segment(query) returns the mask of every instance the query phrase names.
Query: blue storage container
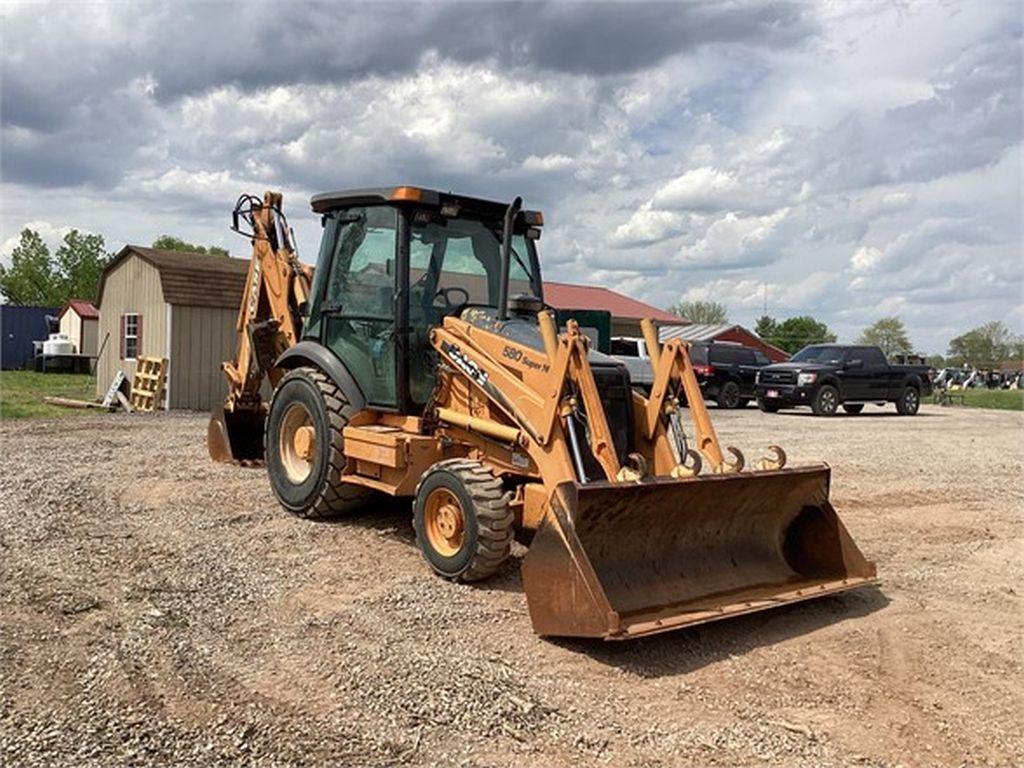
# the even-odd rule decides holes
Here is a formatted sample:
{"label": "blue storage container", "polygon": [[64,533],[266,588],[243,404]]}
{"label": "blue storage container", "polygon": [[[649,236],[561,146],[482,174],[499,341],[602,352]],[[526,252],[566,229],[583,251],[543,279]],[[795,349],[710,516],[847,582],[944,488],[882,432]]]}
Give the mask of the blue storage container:
{"label": "blue storage container", "polygon": [[0,369],[22,369],[33,359],[34,353],[33,341],[45,340],[50,332],[48,317],[56,319],[58,308],[4,305],[0,305],[0,337],[2,341],[0,348]]}

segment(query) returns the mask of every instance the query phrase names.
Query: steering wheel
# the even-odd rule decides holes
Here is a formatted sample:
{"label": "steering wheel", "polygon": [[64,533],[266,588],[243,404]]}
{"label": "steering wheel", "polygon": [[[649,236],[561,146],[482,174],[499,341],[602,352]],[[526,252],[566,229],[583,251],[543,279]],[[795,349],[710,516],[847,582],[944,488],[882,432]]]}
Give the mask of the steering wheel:
{"label": "steering wheel", "polygon": [[[468,291],[461,287],[455,286],[440,288],[436,293],[434,299],[442,298],[444,302],[443,312],[446,314],[460,308],[469,302],[470,297]],[[461,294],[464,298],[457,302],[453,302],[450,297],[451,293]]]}

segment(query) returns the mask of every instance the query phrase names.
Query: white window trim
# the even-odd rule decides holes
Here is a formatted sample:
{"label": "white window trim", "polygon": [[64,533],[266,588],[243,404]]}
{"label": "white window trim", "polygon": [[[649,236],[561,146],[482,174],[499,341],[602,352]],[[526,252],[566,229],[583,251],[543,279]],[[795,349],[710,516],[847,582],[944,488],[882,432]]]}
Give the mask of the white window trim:
{"label": "white window trim", "polygon": [[[124,361],[137,361],[138,347],[138,321],[139,313],[125,313],[124,318],[123,339],[125,354]],[[135,340],[135,356],[128,356],[128,339],[131,338]],[[135,333],[130,335],[128,332],[128,322],[129,318],[134,318],[136,322],[136,326]]]}

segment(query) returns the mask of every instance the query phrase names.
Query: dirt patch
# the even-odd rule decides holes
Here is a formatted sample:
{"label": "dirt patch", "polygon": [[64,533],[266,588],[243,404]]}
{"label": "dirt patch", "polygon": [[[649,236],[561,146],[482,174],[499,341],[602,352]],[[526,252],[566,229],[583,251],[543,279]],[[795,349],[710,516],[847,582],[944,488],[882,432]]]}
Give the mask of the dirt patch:
{"label": "dirt patch", "polygon": [[310,523],[288,517],[274,504],[263,472],[211,464],[206,457],[204,416],[92,416],[64,422],[27,421],[0,425],[0,761],[8,765],[160,764],[603,765],[1016,765],[1024,763],[1024,647],[1022,414],[927,407],[917,418],[897,418],[869,408],[862,417],[815,418],[747,411],[714,414],[721,438],[756,458],[758,447],[778,441],[796,463],[822,459],[833,466],[833,501],[863,551],[878,563],[883,586],[626,644],[540,640],[531,633],[516,562],[488,582],[467,588],[430,577],[413,541],[407,503],[386,503],[338,523]]}

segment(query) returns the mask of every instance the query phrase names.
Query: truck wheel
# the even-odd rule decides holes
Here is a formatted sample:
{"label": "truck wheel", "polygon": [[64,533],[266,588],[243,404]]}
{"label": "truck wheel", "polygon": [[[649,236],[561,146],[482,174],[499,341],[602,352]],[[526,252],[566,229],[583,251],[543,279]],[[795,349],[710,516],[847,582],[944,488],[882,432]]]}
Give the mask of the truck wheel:
{"label": "truck wheel", "polygon": [[863,410],[865,404],[843,404],[842,409],[847,413],[853,415],[860,414]]}
{"label": "truck wheel", "polygon": [[912,386],[907,386],[904,390],[900,398],[896,403],[897,412],[901,415],[914,415],[918,412],[920,403],[920,397],[917,388]]}
{"label": "truck wheel", "polygon": [[514,525],[514,514],[510,506],[511,493],[505,491],[501,482],[481,462],[464,459],[451,459],[436,463],[425,473],[416,490],[414,506],[414,525],[417,541],[425,558],[433,570],[444,577],[459,581],[474,581],[493,575],[509,557]]}
{"label": "truck wheel", "polygon": [[728,381],[723,385],[716,399],[717,406],[721,408],[734,409],[740,406],[740,390],[739,385],[732,381]]}
{"label": "truck wheel", "polygon": [[761,411],[767,413],[775,413],[780,410],[780,406],[774,403],[770,403],[763,399],[758,399],[758,406]]}
{"label": "truck wheel", "polygon": [[827,384],[820,386],[812,402],[812,410],[815,415],[822,416],[834,416],[839,405],[839,399],[838,390],[833,386]]}
{"label": "truck wheel", "polygon": [[351,511],[363,505],[372,494],[368,489],[341,482],[341,473],[346,464],[342,432],[353,412],[340,389],[323,372],[311,367],[301,367],[290,372],[281,380],[271,400],[265,433],[265,456],[271,486],[279,502],[286,511],[304,518],[324,518]]}

